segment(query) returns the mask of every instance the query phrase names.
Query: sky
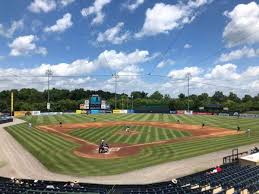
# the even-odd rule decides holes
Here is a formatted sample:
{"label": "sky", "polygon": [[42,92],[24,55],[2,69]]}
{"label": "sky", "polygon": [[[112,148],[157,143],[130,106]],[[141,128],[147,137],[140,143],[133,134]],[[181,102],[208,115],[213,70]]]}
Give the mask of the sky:
{"label": "sky", "polygon": [[118,93],[129,93],[137,90],[152,93],[157,90],[164,94],[177,96],[181,93],[187,93],[188,77],[191,94],[198,94],[206,92],[212,94],[216,91],[223,91],[227,96],[229,92],[236,92],[240,97],[246,94],[257,95],[259,90],[259,1],[235,0],[22,0],[0,0],[0,91],[9,89],[32,88],[43,90],[47,88],[47,80],[46,71],[51,70],[50,80],[51,87],[70,89],[81,88],[95,90],[99,89],[114,92],[116,80]]}

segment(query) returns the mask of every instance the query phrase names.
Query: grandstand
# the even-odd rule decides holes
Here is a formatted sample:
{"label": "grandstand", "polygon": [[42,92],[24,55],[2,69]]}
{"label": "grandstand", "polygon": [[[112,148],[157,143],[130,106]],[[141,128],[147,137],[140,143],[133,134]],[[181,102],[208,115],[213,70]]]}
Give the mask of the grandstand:
{"label": "grandstand", "polygon": [[177,179],[170,181],[145,185],[106,185],[94,184],[80,183],[76,181],[66,182],[62,182],[38,180],[19,179],[11,178],[0,178],[0,192],[3,194],[15,194],[19,193],[28,194],[38,194],[71,193],[81,193],[104,194],[156,194],[166,194],[177,193],[181,194],[194,193],[203,193],[207,194],[214,193],[249,193],[254,193],[259,192],[259,166],[252,167],[248,166],[241,167],[238,163],[231,163],[220,166],[223,171],[211,174],[210,172],[214,169],[210,169]]}

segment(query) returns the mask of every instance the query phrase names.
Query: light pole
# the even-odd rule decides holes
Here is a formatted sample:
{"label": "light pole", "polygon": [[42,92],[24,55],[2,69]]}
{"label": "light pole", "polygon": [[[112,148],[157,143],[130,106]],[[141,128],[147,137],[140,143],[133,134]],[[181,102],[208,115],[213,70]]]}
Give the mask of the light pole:
{"label": "light pole", "polygon": [[133,95],[131,95],[131,102],[132,100],[131,108],[133,111]]}
{"label": "light pole", "polygon": [[127,96],[127,111],[128,109],[128,94]]}
{"label": "light pole", "polygon": [[121,97],[121,109],[124,109],[123,98],[123,94]]}
{"label": "light pole", "polygon": [[188,89],[188,92],[187,90],[188,96],[188,114],[190,111],[189,98],[189,87],[190,83],[189,85],[190,79],[191,74],[189,73],[187,73]]}
{"label": "light pole", "polygon": [[120,77],[116,74],[118,73],[116,73],[112,75],[115,80],[115,109],[117,109],[117,79]]}
{"label": "light pole", "polygon": [[48,111],[50,108],[50,95],[49,91],[50,85],[50,76],[54,75],[53,74],[53,73],[49,68],[46,72],[46,74],[48,78],[48,92],[47,107]]}

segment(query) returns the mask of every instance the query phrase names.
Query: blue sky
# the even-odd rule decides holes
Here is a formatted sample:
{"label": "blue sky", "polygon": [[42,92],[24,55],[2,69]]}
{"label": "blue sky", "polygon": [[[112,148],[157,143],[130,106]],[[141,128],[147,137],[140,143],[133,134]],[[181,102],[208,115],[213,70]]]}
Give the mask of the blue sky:
{"label": "blue sky", "polygon": [[[79,87],[90,89],[114,90],[114,80],[111,75],[115,73],[119,74],[119,92],[130,92],[134,90],[144,90],[151,93],[156,90],[175,96],[181,92],[186,93],[186,77],[189,72],[191,76],[191,93],[200,93],[205,92],[212,93],[216,90],[221,90],[227,93],[231,91],[236,92],[241,96],[246,93],[257,95],[259,88],[259,69],[258,60],[259,26],[259,3],[255,1],[227,0],[116,0],[20,0],[0,1],[0,68],[2,75],[11,76],[0,81],[0,90],[27,87],[34,87],[41,90],[46,88],[46,78],[36,76],[44,75],[47,69],[53,70],[52,87],[73,89]],[[71,76],[75,77],[54,77],[57,76]],[[163,75],[159,77],[154,75]]]}

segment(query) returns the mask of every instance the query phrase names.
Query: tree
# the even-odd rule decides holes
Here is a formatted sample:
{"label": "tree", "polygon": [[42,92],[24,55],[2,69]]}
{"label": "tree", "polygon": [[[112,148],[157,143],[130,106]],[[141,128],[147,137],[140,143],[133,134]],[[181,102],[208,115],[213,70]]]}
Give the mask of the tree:
{"label": "tree", "polygon": [[209,99],[209,95],[207,93],[203,93],[199,95],[198,96],[198,100],[203,101],[208,101]]}
{"label": "tree", "polygon": [[185,97],[186,96],[182,93],[178,95],[179,100],[180,99],[184,99]]}
{"label": "tree", "polygon": [[246,94],[242,99],[243,103],[244,102],[252,101],[253,99],[251,96]]}
{"label": "tree", "polygon": [[216,91],[212,97],[212,100],[217,103],[221,103],[224,102],[225,98],[224,94],[222,93],[224,92]]}
{"label": "tree", "polygon": [[232,92],[231,91],[228,97],[228,99],[234,102],[240,102],[240,98],[235,94]]}
{"label": "tree", "polygon": [[163,95],[158,91],[156,91],[148,98],[152,99],[161,100],[163,99]]}
{"label": "tree", "polygon": [[132,95],[134,99],[141,98],[147,98],[148,93],[146,93],[142,91],[143,92],[138,91],[135,91],[131,92],[131,97]]}
{"label": "tree", "polygon": [[165,100],[167,101],[171,99],[170,95],[169,94],[165,94],[164,97]]}
{"label": "tree", "polygon": [[86,93],[86,91],[82,88],[78,89],[76,89],[71,91],[70,94],[70,99],[74,100],[78,100],[85,99],[89,97]]}

